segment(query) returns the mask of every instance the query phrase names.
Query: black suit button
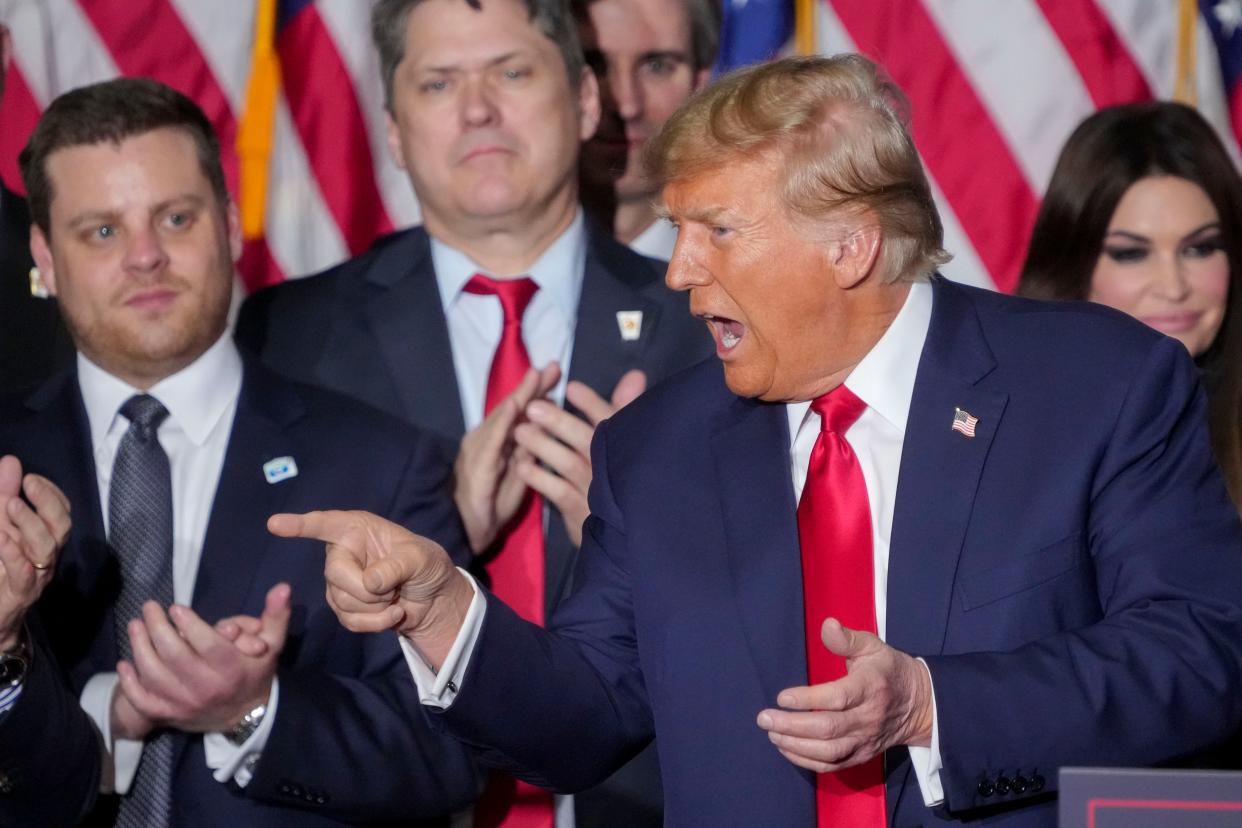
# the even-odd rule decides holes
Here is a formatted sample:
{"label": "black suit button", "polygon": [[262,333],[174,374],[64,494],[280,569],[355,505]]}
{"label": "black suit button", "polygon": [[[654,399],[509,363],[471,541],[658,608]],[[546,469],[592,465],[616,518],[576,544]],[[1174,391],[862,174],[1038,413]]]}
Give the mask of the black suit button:
{"label": "black suit button", "polygon": [[315,802],[320,805],[325,805],[327,801],[326,797],[321,794],[316,797]]}
{"label": "black suit button", "polygon": [[1013,793],[1019,795],[1025,793],[1028,788],[1029,783],[1027,779],[1018,773],[1013,779],[1011,784]]}
{"label": "black suit button", "polygon": [[8,775],[0,773],[0,794],[7,795],[12,793],[14,787],[10,778]]}
{"label": "black suit button", "polygon": [[979,783],[977,790],[978,794],[982,797],[991,797],[994,792],[994,785],[990,780],[985,779]]}
{"label": "black suit button", "polygon": [[1011,782],[1009,778],[1001,774],[996,780],[995,785],[995,790],[998,795],[1005,795],[1011,792]]}
{"label": "black suit button", "polygon": [[1045,779],[1040,774],[1036,773],[1031,777],[1029,784],[1029,790],[1034,793],[1041,791],[1045,785]]}

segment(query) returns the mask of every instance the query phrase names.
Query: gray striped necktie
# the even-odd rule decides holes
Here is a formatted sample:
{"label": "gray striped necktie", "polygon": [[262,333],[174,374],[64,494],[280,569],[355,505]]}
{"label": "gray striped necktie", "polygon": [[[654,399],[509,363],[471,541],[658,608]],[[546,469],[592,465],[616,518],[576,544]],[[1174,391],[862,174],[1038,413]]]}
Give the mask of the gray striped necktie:
{"label": "gray striped necktie", "polygon": [[[130,397],[119,410],[130,424],[120,443],[114,463],[109,496],[109,542],[121,566],[121,590],[115,606],[115,633],[121,659],[133,658],[126,624],[141,615],[142,603],[152,599],[166,608],[173,602],[172,554],[173,532],[173,507],[169,460],[157,438],[157,429],[169,413],[157,399],[146,394]],[[173,748],[173,733],[159,730],[147,739],[130,792],[122,798],[116,825],[125,828],[161,828],[170,822]]]}

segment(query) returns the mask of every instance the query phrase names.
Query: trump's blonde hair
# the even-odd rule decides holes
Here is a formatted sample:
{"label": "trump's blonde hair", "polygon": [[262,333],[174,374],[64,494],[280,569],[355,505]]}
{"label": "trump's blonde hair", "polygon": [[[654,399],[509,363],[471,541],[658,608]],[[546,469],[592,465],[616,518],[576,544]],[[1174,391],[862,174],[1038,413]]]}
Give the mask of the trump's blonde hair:
{"label": "trump's blonde hair", "polygon": [[855,53],[833,56],[796,57],[759,64],[729,73],[696,94],[669,121],[647,149],[647,164],[660,186],[724,168],[732,161],[775,158],[784,173],[782,199],[791,212],[818,227],[842,222],[877,221],[883,237],[877,267],[883,281],[925,278],[951,258],[943,249],[943,230],[920,159],[904,123],[907,106],[903,93],[869,60]]}

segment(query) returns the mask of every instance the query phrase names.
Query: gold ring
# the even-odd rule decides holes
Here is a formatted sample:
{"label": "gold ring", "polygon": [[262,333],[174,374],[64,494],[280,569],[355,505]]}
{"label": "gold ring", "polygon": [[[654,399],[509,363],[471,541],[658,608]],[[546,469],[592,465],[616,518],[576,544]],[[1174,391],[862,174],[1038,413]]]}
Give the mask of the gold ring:
{"label": "gold ring", "polygon": [[42,564],[37,563],[32,561],[31,564],[34,569],[41,571],[45,571],[51,568],[53,564],[51,562]]}

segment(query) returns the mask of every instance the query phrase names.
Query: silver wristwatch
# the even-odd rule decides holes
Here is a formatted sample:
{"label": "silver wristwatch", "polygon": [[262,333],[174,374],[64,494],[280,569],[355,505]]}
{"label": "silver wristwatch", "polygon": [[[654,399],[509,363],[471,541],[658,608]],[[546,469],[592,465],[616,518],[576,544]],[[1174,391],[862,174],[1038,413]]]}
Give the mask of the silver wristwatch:
{"label": "silver wristwatch", "polygon": [[30,662],[30,651],[24,631],[20,637],[17,644],[11,649],[0,653],[0,691],[13,687],[23,682]]}
{"label": "silver wristwatch", "polygon": [[261,703],[246,713],[238,723],[229,731],[223,734],[228,741],[235,745],[242,746],[258,728],[267,712],[266,703]]}

